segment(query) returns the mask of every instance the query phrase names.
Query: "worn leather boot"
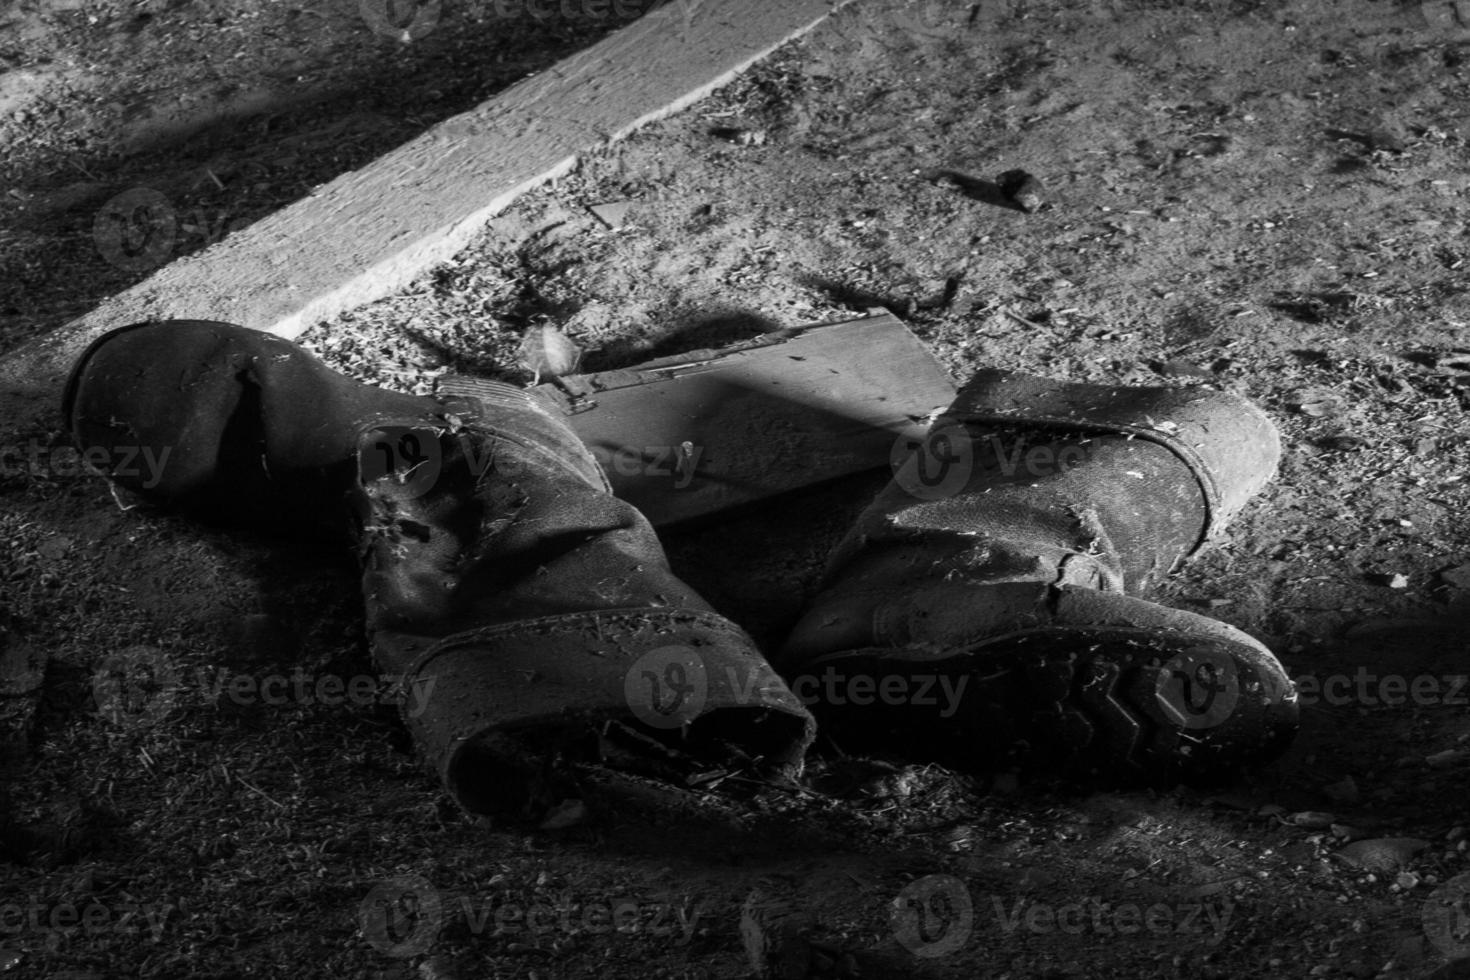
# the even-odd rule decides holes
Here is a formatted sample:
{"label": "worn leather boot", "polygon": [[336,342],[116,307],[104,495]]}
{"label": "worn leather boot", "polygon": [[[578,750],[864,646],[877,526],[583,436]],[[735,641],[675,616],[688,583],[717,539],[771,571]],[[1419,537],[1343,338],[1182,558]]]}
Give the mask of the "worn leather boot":
{"label": "worn leather boot", "polygon": [[1097,784],[1163,783],[1216,776],[1278,754],[1296,729],[1296,694],[1280,663],[1261,643],[1229,625],[1141,598],[1217,532],[1274,473],[1281,447],[1275,427],[1259,409],[1237,397],[1198,389],[1136,388],[1064,383],[1010,372],[986,370],[972,379],[914,452],[895,453],[895,476],[833,553],[820,592],[795,627],[775,663],[800,698],[813,705],[823,729],[843,747],[923,757],[977,770],[1007,769]]}
{"label": "worn leather boot", "polygon": [[632,742],[687,757],[740,758],[763,768],[796,772],[813,734],[813,721],[745,634],[672,574],[653,529],[636,509],[612,496],[597,462],[569,429],[512,386],[466,378],[443,386],[438,397],[405,395],[354,382],[283,339],[223,322],[169,321],[121,327],[94,342],[75,366],[64,393],[64,418],[79,447],[121,486],[208,518],[275,530],[337,530],[356,543],[362,559],[368,633],[378,669],[400,680],[404,719],[425,758],[459,802],[476,811],[521,807],[530,791],[522,761],[616,730]]}

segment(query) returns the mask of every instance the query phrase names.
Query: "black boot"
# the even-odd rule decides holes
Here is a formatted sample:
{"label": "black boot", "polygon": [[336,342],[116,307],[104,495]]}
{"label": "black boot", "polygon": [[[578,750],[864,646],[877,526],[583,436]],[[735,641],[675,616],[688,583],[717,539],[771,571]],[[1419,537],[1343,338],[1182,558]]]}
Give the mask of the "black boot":
{"label": "black boot", "polygon": [[653,529],[637,510],[612,496],[597,462],[564,424],[536,407],[521,388],[468,379],[432,398],[388,392],[338,375],[294,344],[257,331],[217,322],[172,321],[124,327],[99,339],[82,355],[67,384],[63,412],[75,440],[122,486],[205,517],[270,529],[335,529],[356,540],[363,560],[368,632],[377,667],[401,680],[405,723],[449,790],[470,810],[519,804],[525,789],[512,762],[528,747],[547,752],[615,725],[638,741],[654,739],[693,756],[734,752],[773,769],[796,772],[813,733],[813,721],[746,636],[671,573]]}
{"label": "black boot", "polygon": [[1273,475],[1280,451],[1278,433],[1263,413],[1238,397],[1192,389],[1136,388],[1072,384],[989,370],[973,378],[915,452],[896,460],[896,474],[833,554],[821,591],[786,642],[776,665],[841,746],[931,758],[971,769],[1011,768],[1096,783],[1166,782],[1217,774],[1277,755],[1294,733],[1297,712],[1294,688],[1276,658],[1251,636],[1225,624],[1138,598],[1221,528]]}

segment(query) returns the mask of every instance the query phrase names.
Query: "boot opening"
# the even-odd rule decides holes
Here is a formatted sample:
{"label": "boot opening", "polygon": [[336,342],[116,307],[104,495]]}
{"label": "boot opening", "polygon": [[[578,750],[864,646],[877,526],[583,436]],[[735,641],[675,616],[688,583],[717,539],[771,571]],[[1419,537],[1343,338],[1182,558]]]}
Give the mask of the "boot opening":
{"label": "boot opening", "polygon": [[625,726],[673,753],[683,755],[694,761],[710,765],[749,767],[758,772],[779,771],[799,763],[808,740],[806,719],[792,714],[759,707],[737,707],[720,708],[704,713],[686,726],[676,729],[653,728],[636,719],[626,722]]}
{"label": "boot opening", "polygon": [[736,771],[756,780],[795,775],[811,735],[806,718],[754,706],[711,710],[678,730],[652,728],[631,716],[581,728],[551,727],[488,731],[462,745],[445,763],[445,784],[465,810],[532,819],[564,801],[581,796],[573,770],[577,764],[596,765],[663,779],[682,785],[698,785],[701,774]]}

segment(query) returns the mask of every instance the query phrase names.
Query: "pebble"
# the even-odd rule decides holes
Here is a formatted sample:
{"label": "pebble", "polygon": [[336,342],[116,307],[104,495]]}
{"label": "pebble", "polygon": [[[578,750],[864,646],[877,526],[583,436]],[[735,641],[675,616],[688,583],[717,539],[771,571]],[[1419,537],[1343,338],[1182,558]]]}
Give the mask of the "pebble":
{"label": "pebble", "polygon": [[1335,416],[1345,411],[1348,406],[1347,399],[1341,394],[1331,389],[1319,388],[1303,388],[1288,394],[1285,399],[1287,406],[1310,417],[1323,418]]}
{"label": "pebble", "polygon": [[1417,854],[1430,846],[1430,841],[1415,838],[1379,838],[1357,841],[1346,845],[1333,855],[1350,866],[1378,872],[1389,872],[1396,871],[1408,863]]}
{"label": "pebble", "polygon": [[1336,817],[1330,813],[1319,811],[1303,811],[1293,813],[1284,818],[1284,822],[1296,826],[1311,829],[1327,829],[1336,822]]}
{"label": "pebble", "polygon": [[533,326],[527,330],[518,351],[521,366],[535,374],[537,384],[542,377],[558,377],[573,373],[580,362],[582,351],[580,347],[555,326],[547,324]]}
{"label": "pebble", "polygon": [[587,819],[588,811],[586,804],[581,799],[567,799],[552,807],[538,827],[542,830],[558,830],[565,829],[581,824]]}
{"label": "pebble", "polygon": [[1002,192],[1025,212],[1032,213],[1039,209],[1044,202],[1042,185],[1034,176],[1022,169],[1013,169],[1002,173],[996,178],[996,183]]}
{"label": "pebble", "polygon": [[1462,565],[1440,572],[1440,578],[1446,583],[1457,588],[1470,589],[1470,565]]}

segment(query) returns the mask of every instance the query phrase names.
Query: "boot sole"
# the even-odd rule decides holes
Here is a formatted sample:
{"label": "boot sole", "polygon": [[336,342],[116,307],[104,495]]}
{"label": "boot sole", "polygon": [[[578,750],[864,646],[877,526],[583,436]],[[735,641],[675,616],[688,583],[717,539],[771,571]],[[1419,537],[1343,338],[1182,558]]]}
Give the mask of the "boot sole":
{"label": "boot sole", "polygon": [[[998,637],[963,653],[904,650],[861,650],[814,660],[802,674],[839,690],[904,691],[903,698],[874,697],[860,704],[854,696],[812,703],[823,731],[834,736],[842,748],[925,758],[972,772],[1011,771],[1099,788],[1215,781],[1278,756],[1294,737],[1298,714],[1295,690],[1274,657],[1255,645],[1140,628],[1051,626]],[[790,681],[797,695],[807,699],[801,677]]]}

